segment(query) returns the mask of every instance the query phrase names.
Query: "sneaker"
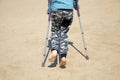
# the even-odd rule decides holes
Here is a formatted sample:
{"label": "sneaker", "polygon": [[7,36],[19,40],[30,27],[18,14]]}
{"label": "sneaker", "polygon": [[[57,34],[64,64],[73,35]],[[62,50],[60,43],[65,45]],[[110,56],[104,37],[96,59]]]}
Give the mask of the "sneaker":
{"label": "sneaker", "polygon": [[56,57],[57,57],[57,51],[55,50],[54,49],[51,53],[51,54],[48,60],[49,60],[49,62],[53,63],[54,62]]}

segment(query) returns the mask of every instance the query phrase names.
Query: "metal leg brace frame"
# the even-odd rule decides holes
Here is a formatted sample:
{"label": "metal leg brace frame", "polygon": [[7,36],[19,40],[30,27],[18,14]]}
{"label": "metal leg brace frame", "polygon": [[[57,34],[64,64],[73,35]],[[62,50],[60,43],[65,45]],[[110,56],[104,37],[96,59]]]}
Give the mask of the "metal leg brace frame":
{"label": "metal leg brace frame", "polygon": [[70,41],[67,43],[70,45],[78,52],[87,60],[89,60],[89,59],[88,55],[85,55],[81,52],[80,51],[77,47],[73,45],[74,43]]}

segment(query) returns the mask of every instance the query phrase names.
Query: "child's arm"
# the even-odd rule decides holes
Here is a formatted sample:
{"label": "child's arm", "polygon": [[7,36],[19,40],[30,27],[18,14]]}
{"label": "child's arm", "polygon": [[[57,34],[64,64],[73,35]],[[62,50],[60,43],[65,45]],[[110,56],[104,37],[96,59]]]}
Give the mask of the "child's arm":
{"label": "child's arm", "polygon": [[49,0],[48,1],[48,5],[47,14],[51,13],[50,12],[50,5]]}
{"label": "child's arm", "polygon": [[48,8],[47,13],[49,14],[51,11],[52,0],[48,0]]}

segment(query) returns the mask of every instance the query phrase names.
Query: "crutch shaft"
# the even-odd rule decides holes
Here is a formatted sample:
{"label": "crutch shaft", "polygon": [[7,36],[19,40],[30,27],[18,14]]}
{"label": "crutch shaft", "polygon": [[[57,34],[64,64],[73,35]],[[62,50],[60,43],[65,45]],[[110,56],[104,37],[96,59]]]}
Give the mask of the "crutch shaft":
{"label": "crutch shaft", "polygon": [[44,59],[42,63],[41,67],[44,67],[48,56],[50,51],[50,47],[46,55],[44,55]]}
{"label": "crutch shaft", "polygon": [[[45,64],[44,62],[46,55],[47,43],[49,34],[50,22],[51,13],[50,12],[48,19],[48,24],[47,28],[46,32],[47,30],[46,35],[44,47],[44,52],[43,56],[42,65],[46,65]],[[45,66],[41,66],[43,67]]]}
{"label": "crutch shaft", "polygon": [[86,51],[87,49],[85,39],[83,30],[82,25],[82,23],[80,17],[78,17],[80,26],[81,33],[83,42],[84,48]]}

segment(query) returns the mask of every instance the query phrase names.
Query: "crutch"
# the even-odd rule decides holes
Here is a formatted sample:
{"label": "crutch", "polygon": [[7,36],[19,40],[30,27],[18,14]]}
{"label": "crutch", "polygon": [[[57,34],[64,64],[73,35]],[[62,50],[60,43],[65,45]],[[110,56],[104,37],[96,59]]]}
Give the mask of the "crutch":
{"label": "crutch", "polygon": [[50,47],[47,53],[46,55],[46,53],[47,45],[49,33],[50,24],[51,22],[50,23],[51,15],[51,6],[52,0],[48,0],[48,1],[50,5],[50,10],[48,18],[48,23],[46,36],[44,47],[44,51],[43,58],[41,66],[42,67],[46,66],[45,65],[46,60],[50,50]]}
{"label": "crutch", "polygon": [[81,33],[83,42],[84,48],[86,53],[85,57],[88,61],[89,59],[89,58],[87,54],[87,48],[84,36],[83,28],[82,27],[82,23],[80,17],[80,13],[79,9],[78,0],[76,0],[77,12],[79,22],[80,26]]}

